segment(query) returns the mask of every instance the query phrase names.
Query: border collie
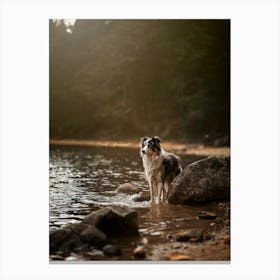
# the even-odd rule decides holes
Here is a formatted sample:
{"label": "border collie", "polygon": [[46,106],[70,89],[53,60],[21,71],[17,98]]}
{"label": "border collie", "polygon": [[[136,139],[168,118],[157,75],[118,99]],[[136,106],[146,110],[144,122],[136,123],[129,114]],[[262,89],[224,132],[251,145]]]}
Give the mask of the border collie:
{"label": "border collie", "polygon": [[173,154],[167,152],[161,147],[160,143],[161,141],[159,137],[156,136],[152,137],[145,137],[141,138],[140,147],[140,155],[142,158],[145,174],[149,184],[150,192],[150,202],[156,202],[154,203],[164,202],[167,200],[169,185],[176,176],[181,173],[182,169],[180,163],[180,158]]}

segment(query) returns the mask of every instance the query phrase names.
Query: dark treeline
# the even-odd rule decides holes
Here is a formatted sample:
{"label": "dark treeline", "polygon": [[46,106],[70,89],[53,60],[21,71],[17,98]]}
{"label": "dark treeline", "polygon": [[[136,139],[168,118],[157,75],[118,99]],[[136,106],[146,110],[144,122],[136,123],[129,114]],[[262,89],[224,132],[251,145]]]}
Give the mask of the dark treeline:
{"label": "dark treeline", "polygon": [[229,136],[230,130],[230,20],[77,20],[74,26],[69,27],[73,32],[66,32],[66,26],[50,20],[50,138],[55,139],[67,138],[78,139],[88,139],[129,140],[148,135],[157,135],[170,140],[202,141],[207,134],[214,138]]}

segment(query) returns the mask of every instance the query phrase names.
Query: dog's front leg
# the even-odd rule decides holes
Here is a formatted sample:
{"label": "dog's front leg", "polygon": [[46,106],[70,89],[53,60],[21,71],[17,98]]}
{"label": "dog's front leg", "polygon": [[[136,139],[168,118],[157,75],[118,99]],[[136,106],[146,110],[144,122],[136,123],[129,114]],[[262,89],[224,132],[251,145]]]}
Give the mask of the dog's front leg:
{"label": "dog's front leg", "polygon": [[163,184],[162,183],[158,183],[157,185],[157,189],[158,193],[157,191],[156,203],[158,204],[161,200],[163,189]]}
{"label": "dog's front leg", "polygon": [[150,203],[153,203],[154,201],[154,192],[152,184],[152,183],[149,179],[148,183],[149,181],[150,195]]}

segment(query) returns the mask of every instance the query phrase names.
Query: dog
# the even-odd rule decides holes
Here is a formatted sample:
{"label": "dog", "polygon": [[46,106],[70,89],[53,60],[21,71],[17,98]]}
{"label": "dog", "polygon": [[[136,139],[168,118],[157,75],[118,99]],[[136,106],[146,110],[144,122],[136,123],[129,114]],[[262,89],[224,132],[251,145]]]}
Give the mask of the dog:
{"label": "dog", "polygon": [[142,159],[145,173],[147,180],[149,184],[150,192],[150,201],[151,203],[155,202],[157,204],[160,202],[166,202],[168,196],[169,186],[173,179],[182,172],[182,168],[180,162],[180,158],[174,154],[166,152],[160,145],[161,141],[159,137],[156,136],[152,137],[145,137],[141,138],[140,145],[140,155]]}

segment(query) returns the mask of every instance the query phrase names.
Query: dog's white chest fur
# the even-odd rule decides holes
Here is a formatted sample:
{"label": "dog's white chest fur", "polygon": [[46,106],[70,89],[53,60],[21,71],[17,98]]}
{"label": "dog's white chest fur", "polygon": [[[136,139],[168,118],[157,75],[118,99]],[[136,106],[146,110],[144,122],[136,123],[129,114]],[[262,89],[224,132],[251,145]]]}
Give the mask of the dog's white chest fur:
{"label": "dog's white chest fur", "polygon": [[162,162],[162,155],[156,156],[149,156],[143,155],[145,156],[142,156],[144,170],[145,172],[145,174],[148,180],[154,176],[156,175],[154,174],[159,174],[160,168],[161,170]]}

